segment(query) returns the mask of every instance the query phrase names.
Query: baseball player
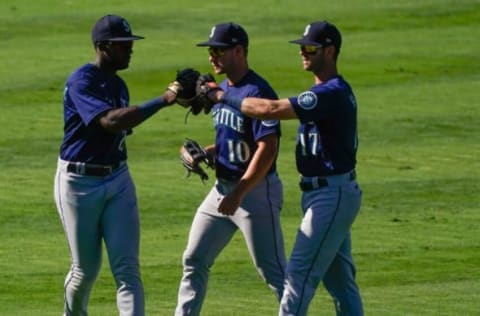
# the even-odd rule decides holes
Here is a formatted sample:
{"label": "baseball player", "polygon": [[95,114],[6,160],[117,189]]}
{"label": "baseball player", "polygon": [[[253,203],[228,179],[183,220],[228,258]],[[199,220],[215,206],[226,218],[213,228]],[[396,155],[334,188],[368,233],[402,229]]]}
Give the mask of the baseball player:
{"label": "baseball player", "polygon": [[306,315],[308,306],[321,280],[334,299],[337,315],[363,315],[362,302],[355,279],[355,267],[352,257],[351,249],[350,228],[360,210],[361,192],[355,178],[356,153],[358,144],[357,129],[357,104],[350,85],[338,74],[336,64],[341,45],[341,34],[333,24],[325,21],[308,24],[301,38],[290,42],[300,45],[300,54],[304,69],[314,74],[314,85],[309,89],[293,97],[277,100],[270,100],[263,98],[240,98],[221,86],[224,91],[213,89],[207,95],[213,100],[229,104],[249,116],[261,119],[297,119],[301,122],[298,130],[296,150],[296,166],[301,175],[300,187],[303,192],[301,203],[304,214],[287,267],[284,291],[278,315]]}
{"label": "baseball player", "polygon": [[63,101],[64,111],[64,137],[61,146],[55,178],[54,195],[58,211],[67,239],[71,256],[71,266],[65,280],[65,298],[64,315],[86,315],[89,296],[101,265],[102,239],[105,243],[111,268],[117,287],[117,305],[120,315],[144,315],[144,293],[139,268],[139,219],[135,189],[126,163],[127,157],[125,139],[132,129],[163,107],[174,103],[179,87],[177,83],[171,85],[163,95],[138,106],[129,106],[129,93],[126,84],[116,73],[129,66],[133,42],[144,37],[133,35],[129,24],[124,18],[114,15],[106,15],[98,20],[92,29],[92,38],[95,50],[95,61],[82,66],[72,73],[66,82]]}
{"label": "baseball player", "polygon": [[[280,133],[280,125],[278,120],[263,121],[246,117],[239,110],[224,103],[218,103],[213,106],[212,113],[216,134],[215,144],[205,148],[215,158],[216,182],[197,210],[193,220],[186,249],[183,255],[183,276],[180,283],[175,315],[199,315],[206,293],[210,268],[219,254],[238,229],[242,232],[254,264],[258,272],[279,299],[282,295],[286,260],[280,223],[280,212],[283,201],[282,184],[276,171],[276,158],[278,150]],[[239,97],[255,96],[276,99],[277,95],[267,82],[250,68],[247,61],[248,43],[248,35],[240,25],[233,23],[221,23],[213,27],[208,41],[196,45],[208,48],[210,62],[216,74],[226,74],[226,79],[219,85],[225,90]]]}

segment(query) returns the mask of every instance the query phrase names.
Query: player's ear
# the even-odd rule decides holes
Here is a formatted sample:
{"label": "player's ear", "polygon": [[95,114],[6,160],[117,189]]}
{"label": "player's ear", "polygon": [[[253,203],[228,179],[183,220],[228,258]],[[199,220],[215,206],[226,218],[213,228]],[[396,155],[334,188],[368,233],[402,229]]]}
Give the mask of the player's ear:
{"label": "player's ear", "polygon": [[329,57],[334,58],[336,53],[336,49],[334,45],[331,45],[324,47],[325,52]]}
{"label": "player's ear", "polygon": [[233,49],[234,49],[234,53],[237,55],[243,52],[243,53],[246,57],[247,53],[247,49],[243,46],[238,44],[236,45],[235,45]]}
{"label": "player's ear", "polygon": [[108,42],[99,42],[98,41],[97,46],[99,49],[100,50],[105,52],[109,52],[110,50],[110,43]]}

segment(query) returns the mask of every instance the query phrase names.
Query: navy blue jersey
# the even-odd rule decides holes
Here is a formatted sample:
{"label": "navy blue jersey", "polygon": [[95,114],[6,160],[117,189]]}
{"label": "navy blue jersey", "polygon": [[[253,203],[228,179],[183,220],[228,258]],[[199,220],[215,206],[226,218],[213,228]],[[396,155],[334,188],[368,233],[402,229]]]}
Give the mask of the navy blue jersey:
{"label": "navy blue jersey", "polygon": [[[246,170],[257,147],[256,142],[261,138],[267,135],[274,133],[280,136],[280,122],[277,120],[264,121],[251,118],[244,115],[236,108],[224,103],[218,103],[213,106],[212,112],[214,124],[216,131],[216,174],[218,178],[230,180],[239,180]],[[277,95],[268,82],[258,75],[254,71],[250,70],[241,81],[232,86],[228,84],[226,78],[219,86],[230,95],[236,96],[240,98],[249,97],[258,97],[272,99],[277,99]],[[274,162],[269,172],[276,172],[276,163]]]}
{"label": "navy blue jersey", "polygon": [[63,101],[64,109],[64,138],[60,148],[60,156],[62,160],[106,165],[116,163],[127,159],[125,140],[128,131],[117,134],[109,132],[96,123],[95,119],[100,114],[111,109],[129,106],[129,96],[128,89],[124,81],[117,75],[108,76],[94,65],[86,64],[71,74],[65,85]]}
{"label": "navy blue jersey", "polygon": [[300,121],[297,138],[296,153],[296,162],[298,171],[304,176],[326,176],[345,173],[355,168],[358,142],[357,127],[357,106],[355,97],[349,84],[340,76],[336,76],[328,81],[314,86],[309,90],[289,99]]}

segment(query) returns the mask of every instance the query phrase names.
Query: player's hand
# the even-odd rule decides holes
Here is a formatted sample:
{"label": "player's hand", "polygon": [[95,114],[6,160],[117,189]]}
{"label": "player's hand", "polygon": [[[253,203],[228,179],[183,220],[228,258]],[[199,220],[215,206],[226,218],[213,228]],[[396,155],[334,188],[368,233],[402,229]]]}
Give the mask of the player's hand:
{"label": "player's hand", "polygon": [[194,166],[198,165],[198,162],[194,160],[190,154],[183,145],[182,147],[181,145],[180,150],[180,154],[182,158],[182,160]]}
{"label": "player's hand", "polygon": [[198,71],[192,68],[186,68],[179,71],[178,69],[175,80],[168,85],[167,90],[172,92],[180,99],[190,99],[195,97],[196,91],[196,83],[200,75]]}
{"label": "player's hand", "polygon": [[172,105],[176,100],[178,91],[181,89],[182,89],[180,84],[176,81],[175,81],[171,83],[170,83],[162,96],[163,96],[163,98],[168,105]]}
{"label": "player's hand", "polygon": [[229,215],[234,215],[236,211],[239,207],[243,198],[240,195],[235,193],[235,191],[232,191],[232,192],[228,194],[221,200],[218,208],[218,212],[224,215],[231,216]]}
{"label": "player's hand", "polygon": [[202,147],[195,141],[191,139],[186,138],[183,145],[180,150],[180,159],[183,165],[187,171],[187,178],[192,172],[199,175],[202,181],[208,180],[208,175],[200,165],[200,163],[205,163],[208,168],[215,169],[215,163],[213,159],[209,156],[206,150]]}
{"label": "player's hand", "polygon": [[217,84],[214,77],[210,73],[200,75],[196,83],[196,95],[210,102],[206,102],[203,109],[205,114],[209,113],[214,103],[218,101],[214,97],[218,91],[223,91]]}

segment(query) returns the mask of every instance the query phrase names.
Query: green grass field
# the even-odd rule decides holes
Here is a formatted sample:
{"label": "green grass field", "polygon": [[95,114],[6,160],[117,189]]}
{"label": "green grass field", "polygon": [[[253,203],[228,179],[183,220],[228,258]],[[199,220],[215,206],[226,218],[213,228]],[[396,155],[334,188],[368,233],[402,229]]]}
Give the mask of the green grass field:
{"label": "green grass field", "polygon": [[[137,104],[161,93],[180,67],[193,66],[204,72],[210,70],[206,50],[193,45],[207,38],[212,24],[231,20],[242,24],[249,33],[251,41],[249,57],[251,67],[268,79],[281,97],[288,97],[306,89],[313,83],[311,74],[302,70],[297,46],[288,44],[288,40],[299,37],[307,23],[324,18],[336,23],[343,33],[344,43],[339,65],[340,71],[354,87],[359,105],[360,144],[357,173],[364,193],[362,210],[352,229],[354,251],[366,315],[398,316],[413,315],[480,315],[480,184],[480,112],[478,101],[480,86],[480,0],[361,0],[313,1],[260,0],[200,2],[192,0],[162,1],[142,1],[2,0],[0,4],[0,250],[0,315],[61,315],[63,303],[63,281],[69,265],[68,249],[53,200],[53,179],[62,131],[62,93],[64,81],[70,72],[94,57],[89,33],[95,20],[108,12],[123,15],[131,22],[134,32],[145,36],[147,40],[136,42],[131,68],[120,73],[129,85],[132,102]],[[181,257],[194,211],[210,187],[192,177],[186,180],[176,152],[185,137],[193,137],[203,145],[213,142],[212,122],[207,116],[189,117],[188,124],[184,124],[184,108],[173,107],[164,110],[136,129],[128,141],[130,168],[136,183],[142,222],[141,264],[146,294],[147,315],[173,315],[181,269]],[[277,304],[273,296],[256,274],[241,236],[237,235],[213,266],[203,316],[240,315],[277,315]],[[301,217],[294,157],[296,121],[284,122],[279,168],[284,183],[285,201],[282,218],[288,254]],[[90,315],[116,315],[115,290],[108,264],[106,259],[90,300]],[[334,315],[333,307],[325,289],[319,288],[310,308],[310,315]]]}

